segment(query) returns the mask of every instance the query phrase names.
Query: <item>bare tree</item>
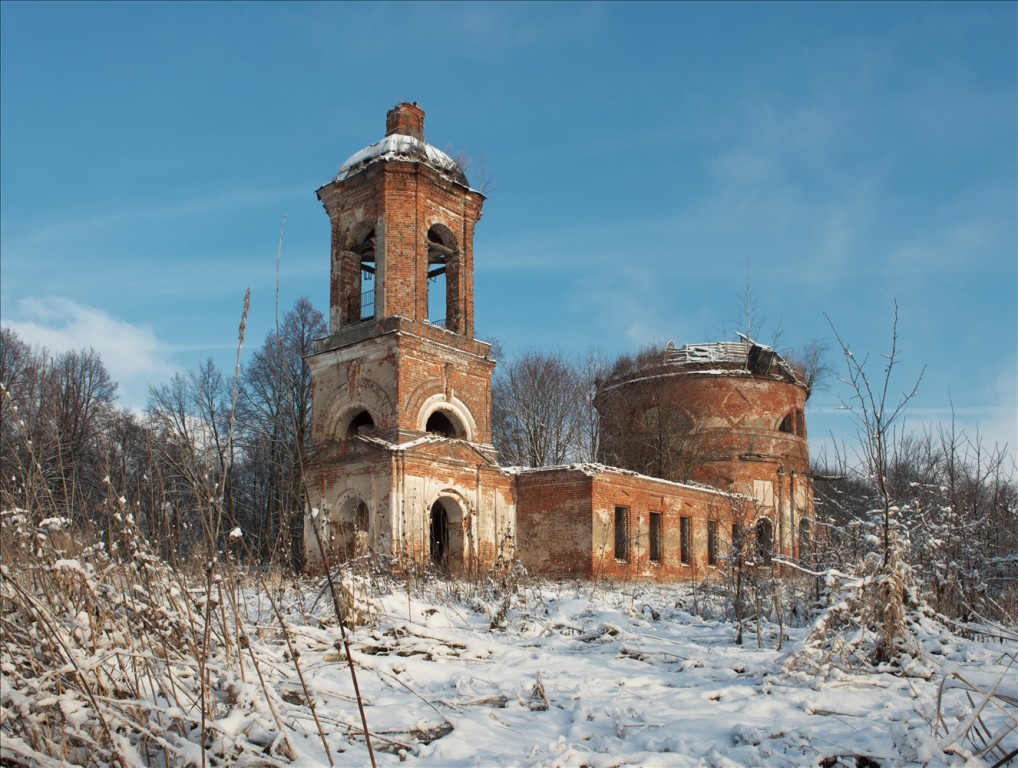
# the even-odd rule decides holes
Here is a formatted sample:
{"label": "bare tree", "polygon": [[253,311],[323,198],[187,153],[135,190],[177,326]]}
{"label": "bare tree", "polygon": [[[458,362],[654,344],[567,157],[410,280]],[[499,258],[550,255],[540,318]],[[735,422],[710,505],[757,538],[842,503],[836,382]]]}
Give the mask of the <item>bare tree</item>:
{"label": "bare tree", "polygon": [[37,443],[43,425],[41,384],[45,378],[47,358],[44,352],[33,350],[12,328],[5,326],[0,331],[0,385],[3,389],[0,395],[0,464],[3,468],[0,479],[4,505],[26,508],[50,507],[39,503],[44,499],[48,501],[48,487],[42,475],[42,464],[36,460]]}
{"label": "bare tree", "polygon": [[916,394],[925,370],[925,365],[911,389],[896,398],[890,393],[894,370],[900,361],[897,336],[898,309],[895,301],[893,315],[890,352],[882,356],[886,361],[882,378],[873,382],[867,371],[868,355],[861,358],[856,357],[847,343],[842,339],[830,318],[825,316],[836,338],[846,363],[847,375],[845,382],[850,388],[849,401],[842,400],[842,404],[851,414],[856,423],[862,455],[872,481],[879,492],[882,508],[883,562],[886,567],[890,557],[892,498],[888,475],[894,426],[909,402]]}
{"label": "bare tree", "polygon": [[798,348],[792,349],[786,349],[781,353],[786,362],[801,375],[808,392],[812,393],[815,389],[823,389],[827,379],[834,372],[827,356],[829,351],[828,343],[819,337],[808,341]]}
{"label": "bare tree", "polygon": [[576,430],[576,456],[578,460],[586,462],[598,461],[600,453],[600,416],[595,402],[600,384],[609,373],[611,362],[604,354],[589,348],[577,364]]}
{"label": "bare tree", "polygon": [[0,345],[0,376],[5,390],[0,412],[2,418],[2,457],[4,464],[2,487],[6,493],[21,497],[23,503],[44,502],[44,507],[52,512],[84,520],[91,520],[99,502],[106,494],[102,456],[105,424],[114,416],[116,387],[97,352],[93,349],[65,352],[53,358],[44,350],[31,350],[11,328],[4,328]]}
{"label": "bare tree", "polygon": [[324,317],[307,298],[301,297],[284,317],[278,333],[270,332],[243,375],[243,388],[238,408],[245,456],[245,481],[249,489],[256,486],[261,492],[248,494],[248,508],[262,557],[281,557],[297,569],[301,566],[303,519],[305,503],[304,473],[308,458],[311,418],[311,375],[304,358],[313,353],[314,340],[327,332]]}
{"label": "bare tree", "polygon": [[[173,517],[175,533],[182,534],[191,526],[202,531],[206,546],[212,550],[218,549],[224,514],[228,523],[234,523],[231,476],[234,461],[230,437],[230,393],[225,379],[210,358],[196,370],[186,375],[176,374],[168,384],[150,388],[148,406],[146,412],[148,428],[154,432],[156,453],[154,457],[160,481]],[[172,541],[170,547],[183,549],[185,541]]]}
{"label": "bare tree", "polygon": [[578,431],[577,407],[580,400],[580,379],[574,366],[560,353],[529,352],[513,360],[497,371],[492,387],[492,413],[493,441],[504,463],[535,467],[556,465],[577,458]]}

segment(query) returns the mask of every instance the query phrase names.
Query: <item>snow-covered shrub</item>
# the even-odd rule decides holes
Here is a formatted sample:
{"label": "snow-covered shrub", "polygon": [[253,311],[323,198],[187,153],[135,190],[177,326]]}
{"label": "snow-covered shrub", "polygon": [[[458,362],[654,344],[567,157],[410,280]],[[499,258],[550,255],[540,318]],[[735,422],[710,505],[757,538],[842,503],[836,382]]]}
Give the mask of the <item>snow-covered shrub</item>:
{"label": "snow-covered shrub", "polygon": [[867,554],[852,575],[830,570],[825,577],[830,606],[818,618],[801,648],[786,664],[786,669],[828,676],[834,671],[878,671],[927,678],[933,673],[911,628],[912,620],[923,608],[916,595],[910,569],[901,554],[905,544],[892,532],[892,545],[887,562],[876,552]]}

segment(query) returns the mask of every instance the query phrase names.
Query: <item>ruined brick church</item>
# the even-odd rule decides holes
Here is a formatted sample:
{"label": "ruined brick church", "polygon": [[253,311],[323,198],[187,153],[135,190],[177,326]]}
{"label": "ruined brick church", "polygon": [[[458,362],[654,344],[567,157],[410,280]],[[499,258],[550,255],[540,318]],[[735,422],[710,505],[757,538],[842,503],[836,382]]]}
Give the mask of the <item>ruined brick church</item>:
{"label": "ruined brick church", "polygon": [[[371,552],[437,565],[455,573],[487,568],[499,560],[518,560],[532,573],[555,577],[677,580],[698,577],[729,560],[744,541],[757,557],[798,556],[810,542],[813,509],[804,410],[809,391],[801,375],[772,350],[749,340],[666,347],[615,370],[598,391],[603,463],[539,468],[502,468],[492,443],[491,382],[495,365],[489,344],[474,338],[473,237],[485,201],[452,158],[424,141],[424,113],[416,104],[402,103],[388,113],[385,138],[349,157],[333,180],[317,191],[331,221],[330,331],[307,360],[312,373],[314,462],[309,474],[305,548],[309,569],[321,567],[323,555],[341,560]],[[655,455],[657,469],[651,477],[641,454],[665,429],[684,438]]]}

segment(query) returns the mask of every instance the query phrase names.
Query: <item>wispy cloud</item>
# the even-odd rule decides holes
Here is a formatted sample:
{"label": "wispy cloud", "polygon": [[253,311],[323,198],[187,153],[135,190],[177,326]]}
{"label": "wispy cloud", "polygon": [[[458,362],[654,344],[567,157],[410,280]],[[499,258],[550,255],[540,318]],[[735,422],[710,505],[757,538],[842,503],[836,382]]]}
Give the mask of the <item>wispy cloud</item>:
{"label": "wispy cloud", "polygon": [[168,351],[148,325],[135,325],[121,320],[98,308],[78,303],[62,297],[30,297],[17,302],[13,316],[3,318],[3,323],[13,328],[23,340],[30,344],[44,347],[53,354],[74,350],[93,348],[98,352],[111,376],[118,383],[122,405],[133,408],[143,407],[149,384],[156,384],[170,377],[175,369]]}
{"label": "wispy cloud", "polygon": [[283,199],[306,195],[307,189],[272,188],[218,194],[186,200],[162,201],[141,205],[133,204],[114,211],[73,216],[54,216],[49,211],[47,220],[42,224],[21,220],[14,214],[8,214],[6,228],[15,232],[5,247],[31,249],[99,235],[126,227],[136,228],[141,224],[162,221],[180,220],[240,209],[260,206]]}

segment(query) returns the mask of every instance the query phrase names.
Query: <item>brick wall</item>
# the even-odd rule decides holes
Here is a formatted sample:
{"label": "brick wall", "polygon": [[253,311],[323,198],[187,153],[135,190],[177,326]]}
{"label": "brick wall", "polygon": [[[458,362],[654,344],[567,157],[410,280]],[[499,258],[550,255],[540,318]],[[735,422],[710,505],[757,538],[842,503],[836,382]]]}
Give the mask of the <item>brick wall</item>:
{"label": "brick wall", "polygon": [[591,491],[591,477],[582,472],[563,468],[537,471],[525,471],[515,477],[519,557],[524,566],[533,573],[565,577],[587,578],[592,574],[591,544],[592,540]]}
{"label": "brick wall", "polygon": [[[517,476],[517,513],[520,561],[533,573],[557,577],[629,579],[673,581],[697,578],[710,568],[722,568],[729,553],[733,524],[750,524],[754,510],[747,499],[659,480],[605,467],[588,466],[524,471]],[[661,539],[656,561],[651,559],[650,541],[651,513],[659,514]],[[621,508],[627,526],[622,558],[616,556],[616,508]],[[716,563],[708,563],[708,520],[717,523]],[[681,529],[683,516],[689,518],[689,563],[682,563]]]}
{"label": "brick wall", "polygon": [[813,516],[813,496],[804,415],[807,391],[803,385],[778,376],[755,375],[743,370],[705,372],[664,366],[642,370],[622,378],[598,397],[604,461],[635,471],[682,482],[690,481],[753,497],[756,518],[769,518],[775,526],[775,549],[792,557],[798,553],[798,528],[801,518]]}

